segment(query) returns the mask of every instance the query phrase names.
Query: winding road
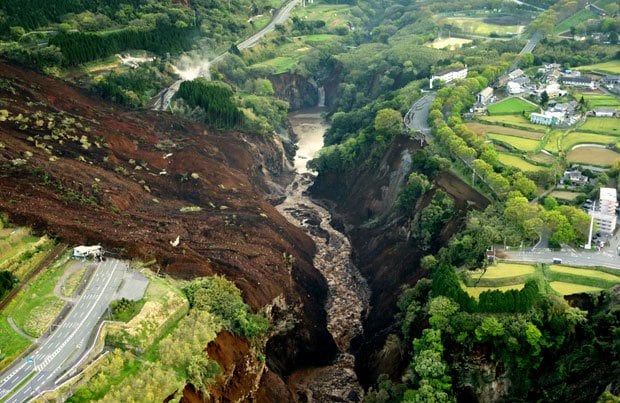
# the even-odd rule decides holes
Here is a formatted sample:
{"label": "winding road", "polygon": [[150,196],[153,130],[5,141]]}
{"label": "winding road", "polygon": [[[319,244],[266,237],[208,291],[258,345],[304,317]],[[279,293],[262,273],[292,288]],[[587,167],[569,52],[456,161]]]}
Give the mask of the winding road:
{"label": "winding road", "polygon": [[53,388],[56,379],[78,361],[87,349],[92,332],[98,322],[115,296],[116,291],[120,286],[124,273],[129,268],[126,262],[109,258],[98,264],[90,281],[70,312],[53,333],[47,339],[43,338],[39,339],[40,345],[26,360],[17,362],[3,373],[0,383],[0,400],[5,399],[7,403],[15,403],[24,402],[41,392]]}
{"label": "winding road", "polygon": [[[238,44],[237,47],[240,50],[250,48],[257,44],[264,36],[275,29],[276,25],[282,24],[289,18],[290,14],[294,7],[301,3],[301,0],[291,0],[279,9],[268,24],[263,28],[248,38]],[[168,107],[172,98],[179,89],[181,83],[186,80],[180,79],[173,83],[170,87],[166,88],[156,95],[152,100],[153,110],[163,110]],[[220,62],[230,52],[226,51],[209,61],[212,64]]]}

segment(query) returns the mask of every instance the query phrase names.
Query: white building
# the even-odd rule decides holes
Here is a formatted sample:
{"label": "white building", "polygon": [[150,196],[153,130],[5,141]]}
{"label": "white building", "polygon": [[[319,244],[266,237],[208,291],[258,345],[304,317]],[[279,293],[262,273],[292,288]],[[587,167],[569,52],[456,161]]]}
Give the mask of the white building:
{"label": "white building", "polygon": [[520,77],[524,75],[524,72],[520,69],[516,69],[508,74],[508,78],[511,80],[513,80]]}
{"label": "white building", "polygon": [[616,110],[613,108],[601,108],[603,107],[594,109],[594,115],[597,117],[614,117]]}
{"label": "white building", "polygon": [[564,113],[560,112],[550,112],[546,111],[542,113],[530,113],[530,119],[531,123],[549,126],[552,125],[556,125],[562,122],[565,118]]}
{"label": "white building", "polygon": [[467,77],[468,70],[467,66],[462,68],[457,68],[446,70],[433,74],[430,79],[430,88],[433,89],[433,80],[440,80],[446,83],[448,83],[457,79],[463,79]]}
{"label": "white building", "polygon": [[482,105],[486,105],[493,95],[493,90],[491,87],[487,87],[481,91],[477,95],[477,103]]}
{"label": "white building", "polygon": [[599,204],[598,209],[590,213],[596,222],[599,231],[608,234],[613,234],[617,224],[616,209],[618,204],[617,199],[617,193],[615,188],[601,188],[600,191]]}
{"label": "white building", "polygon": [[560,79],[561,84],[569,86],[578,87],[586,87],[594,90],[595,85],[595,81],[591,77],[585,76],[565,76]]}
{"label": "white building", "polygon": [[103,255],[103,249],[100,245],[88,246],[84,246],[80,246],[74,247],[72,256],[78,258],[86,258],[90,257],[97,258],[101,258]]}
{"label": "white building", "polygon": [[524,91],[520,84],[516,82],[512,81],[509,81],[506,85],[506,89],[508,93],[513,95],[522,93]]}

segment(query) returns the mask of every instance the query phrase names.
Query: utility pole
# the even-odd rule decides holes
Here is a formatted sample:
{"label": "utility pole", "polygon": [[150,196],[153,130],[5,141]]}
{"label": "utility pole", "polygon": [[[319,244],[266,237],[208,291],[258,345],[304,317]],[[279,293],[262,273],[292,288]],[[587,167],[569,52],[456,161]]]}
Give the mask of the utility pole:
{"label": "utility pole", "polygon": [[591,221],[589,230],[589,234],[588,241],[586,245],[584,245],[584,249],[589,250],[591,249],[592,245],[591,246],[593,227],[594,214],[595,204],[596,203],[594,200],[590,213],[591,217]]}

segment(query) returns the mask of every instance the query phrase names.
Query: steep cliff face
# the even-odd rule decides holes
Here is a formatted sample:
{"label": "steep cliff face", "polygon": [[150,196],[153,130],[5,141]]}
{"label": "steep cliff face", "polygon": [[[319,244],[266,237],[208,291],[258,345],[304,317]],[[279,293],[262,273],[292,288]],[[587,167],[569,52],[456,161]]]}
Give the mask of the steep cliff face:
{"label": "steep cliff face", "polygon": [[[279,301],[271,310],[277,327],[283,319],[287,322],[280,334],[268,343],[267,365],[279,377],[296,368],[326,363],[335,351],[333,340],[325,328],[324,300],[326,295],[326,280],[312,267],[313,243],[304,233],[287,222],[267,200],[280,176],[285,175],[281,150],[272,139],[250,134],[214,131],[202,125],[152,111],[130,111],[96,100],[67,84],[0,62],[0,210],[8,212],[13,221],[53,234],[72,244],[99,243],[128,257],[154,259],[169,275],[190,278],[218,273],[234,281],[249,304],[257,310]],[[178,236],[181,243],[175,248],[171,243]]]}
{"label": "steep cliff face", "polygon": [[277,97],[288,102],[290,106],[290,110],[295,111],[304,108],[313,107],[317,105],[319,100],[319,94],[317,85],[307,78],[293,73],[283,73],[285,74],[274,75],[269,77]]}
{"label": "steep cliff face", "polygon": [[[411,170],[412,153],[419,148],[419,142],[401,135],[395,139],[377,167],[361,167],[351,172],[328,175],[319,175],[312,190],[315,197],[327,199],[332,205],[332,209],[352,240],[355,264],[366,278],[371,289],[370,310],[364,323],[364,335],[354,342],[355,353],[359,358],[357,368],[361,381],[367,386],[371,386],[382,372],[397,377],[406,363],[399,343],[394,343],[395,337],[401,332],[395,317],[397,311],[396,302],[403,285],[414,284],[427,274],[419,268],[419,258],[433,251],[423,251],[407,239],[408,219],[393,208],[394,204]],[[445,242],[460,228],[466,209],[472,206],[486,206],[488,201],[451,174],[443,173],[435,179],[434,186],[443,190],[453,197],[460,212],[443,229],[433,249],[435,250]],[[418,211],[427,205],[429,200],[423,200],[417,207]]]}

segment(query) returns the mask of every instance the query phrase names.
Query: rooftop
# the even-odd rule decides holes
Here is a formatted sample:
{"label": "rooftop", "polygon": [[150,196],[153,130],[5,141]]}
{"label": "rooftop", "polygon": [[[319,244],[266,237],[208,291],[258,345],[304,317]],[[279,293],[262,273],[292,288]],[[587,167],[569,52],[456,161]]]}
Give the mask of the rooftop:
{"label": "rooftop", "polygon": [[600,188],[600,200],[603,201],[611,201],[615,202],[617,199],[617,192],[615,188]]}

